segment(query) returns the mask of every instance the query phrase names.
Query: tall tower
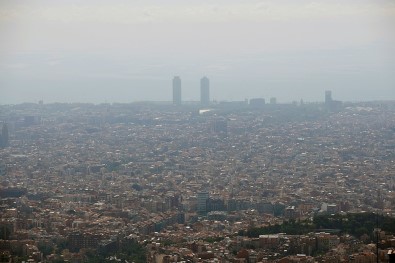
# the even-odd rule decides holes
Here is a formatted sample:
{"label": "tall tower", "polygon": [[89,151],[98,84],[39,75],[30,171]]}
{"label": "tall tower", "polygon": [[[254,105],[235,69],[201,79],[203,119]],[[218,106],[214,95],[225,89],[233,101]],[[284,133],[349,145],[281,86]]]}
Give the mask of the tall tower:
{"label": "tall tower", "polygon": [[207,201],[209,198],[209,192],[205,191],[202,191],[197,193],[197,211],[199,214],[203,214],[207,212]]}
{"label": "tall tower", "polygon": [[329,105],[330,104],[332,103],[332,92],[330,90],[326,90],[328,91],[325,91],[325,104]]}
{"label": "tall tower", "polygon": [[203,77],[200,81],[200,85],[201,103],[203,105],[209,105],[210,101],[210,83],[208,78],[207,77]]}
{"label": "tall tower", "polygon": [[173,79],[172,85],[173,87],[173,104],[176,105],[181,105],[181,80],[179,76],[175,76]]}

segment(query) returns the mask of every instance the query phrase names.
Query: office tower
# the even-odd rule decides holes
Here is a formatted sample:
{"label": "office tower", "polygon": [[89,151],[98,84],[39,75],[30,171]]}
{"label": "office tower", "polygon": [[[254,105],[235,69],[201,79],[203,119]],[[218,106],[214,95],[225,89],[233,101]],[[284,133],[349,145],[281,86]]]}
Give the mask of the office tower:
{"label": "office tower", "polygon": [[328,90],[326,91],[325,92],[325,104],[331,104],[332,102],[332,92]]}
{"label": "office tower", "polygon": [[209,198],[209,193],[205,191],[201,192],[198,192],[197,195],[197,212],[201,214],[202,214],[207,212],[207,201]]}
{"label": "office tower", "polygon": [[210,89],[209,91],[210,87],[209,79],[207,77],[203,77],[200,81],[201,103],[203,105],[209,105],[210,101],[210,97],[209,95]]}
{"label": "office tower", "polygon": [[175,76],[172,83],[173,85],[173,104],[176,105],[181,105],[181,80],[179,76]]}

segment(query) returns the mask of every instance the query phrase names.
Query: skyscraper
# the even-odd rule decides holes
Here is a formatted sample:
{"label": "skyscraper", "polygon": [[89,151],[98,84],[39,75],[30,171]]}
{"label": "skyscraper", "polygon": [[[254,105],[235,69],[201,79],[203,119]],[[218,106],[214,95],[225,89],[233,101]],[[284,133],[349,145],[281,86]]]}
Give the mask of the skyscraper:
{"label": "skyscraper", "polygon": [[179,76],[175,76],[173,79],[172,86],[173,84],[173,104],[176,105],[181,105],[181,80]]}
{"label": "skyscraper", "polygon": [[209,96],[210,90],[210,83],[208,78],[207,77],[203,77],[200,81],[201,104],[204,105],[209,105],[210,101],[210,94]]}
{"label": "skyscraper", "polygon": [[328,91],[325,91],[325,104],[329,105],[330,104],[332,103],[332,92],[330,90],[326,90]]}
{"label": "skyscraper", "polygon": [[197,193],[197,212],[201,214],[203,214],[207,212],[207,201],[209,198],[209,192],[205,191],[202,191]]}

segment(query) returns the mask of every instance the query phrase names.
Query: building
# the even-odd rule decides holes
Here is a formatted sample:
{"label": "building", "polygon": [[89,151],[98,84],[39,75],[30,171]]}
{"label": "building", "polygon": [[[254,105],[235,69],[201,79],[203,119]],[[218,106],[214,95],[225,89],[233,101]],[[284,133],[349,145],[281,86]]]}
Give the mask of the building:
{"label": "building", "polygon": [[2,127],[2,129],[0,139],[0,148],[4,148],[8,146],[9,146],[9,141],[8,128],[6,123],[4,123]]}
{"label": "building", "polygon": [[325,92],[325,107],[330,110],[332,111],[336,111],[341,109],[342,107],[342,103],[341,101],[333,100],[332,97],[332,92],[328,90],[326,91]]}
{"label": "building", "polygon": [[203,105],[208,105],[210,102],[210,83],[208,78],[207,77],[203,77],[200,81],[201,103]]}
{"label": "building", "polygon": [[328,91],[325,91],[325,103],[326,105],[330,105],[332,102],[332,92],[330,90],[326,90]]}
{"label": "building", "polygon": [[295,208],[295,206],[290,206],[286,207],[286,208],[284,212],[284,217],[288,219],[296,219],[298,216],[298,212]]}
{"label": "building", "polygon": [[277,248],[280,242],[280,237],[277,233],[276,235],[259,235],[259,247],[261,248],[268,249],[272,249]]}
{"label": "building", "polygon": [[275,97],[271,97],[273,98],[270,98],[270,104],[276,104],[277,103],[277,99]]}
{"label": "building", "polygon": [[173,104],[176,105],[181,105],[181,80],[179,76],[175,76],[173,79],[172,85],[173,87]]}
{"label": "building", "polygon": [[254,98],[252,99],[251,99],[249,104],[250,104],[251,107],[257,107],[255,108],[263,107],[265,104],[265,99],[263,98]]}
{"label": "building", "polygon": [[209,198],[209,193],[205,191],[201,192],[198,192],[197,197],[197,212],[203,214],[207,212],[207,202]]}
{"label": "building", "polygon": [[100,238],[102,237],[98,234],[86,233],[77,232],[73,232],[68,235],[67,239],[69,243],[70,250],[74,252],[78,252],[80,249],[85,248],[92,248],[96,249],[99,248]]}
{"label": "building", "polygon": [[329,234],[329,233],[322,232],[320,233],[316,233],[316,239],[317,249],[320,250],[326,250],[331,249],[335,247],[340,243],[340,239],[338,236]]}
{"label": "building", "polygon": [[206,210],[209,211],[224,211],[225,209],[225,204],[223,200],[218,198],[208,198],[208,200],[206,202]]}

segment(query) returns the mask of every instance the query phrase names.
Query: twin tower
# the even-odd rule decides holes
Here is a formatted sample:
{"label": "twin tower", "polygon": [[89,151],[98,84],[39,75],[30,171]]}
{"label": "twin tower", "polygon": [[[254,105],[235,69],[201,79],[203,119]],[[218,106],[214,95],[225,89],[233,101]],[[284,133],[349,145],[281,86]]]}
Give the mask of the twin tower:
{"label": "twin tower", "polygon": [[[200,101],[202,105],[209,105],[210,103],[210,83],[208,78],[207,77],[203,77],[200,81]],[[175,76],[172,83],[173,87],[173,104],[176,105],[180,105],[182,104],[181,93],[181,80],[179,76]]]}

